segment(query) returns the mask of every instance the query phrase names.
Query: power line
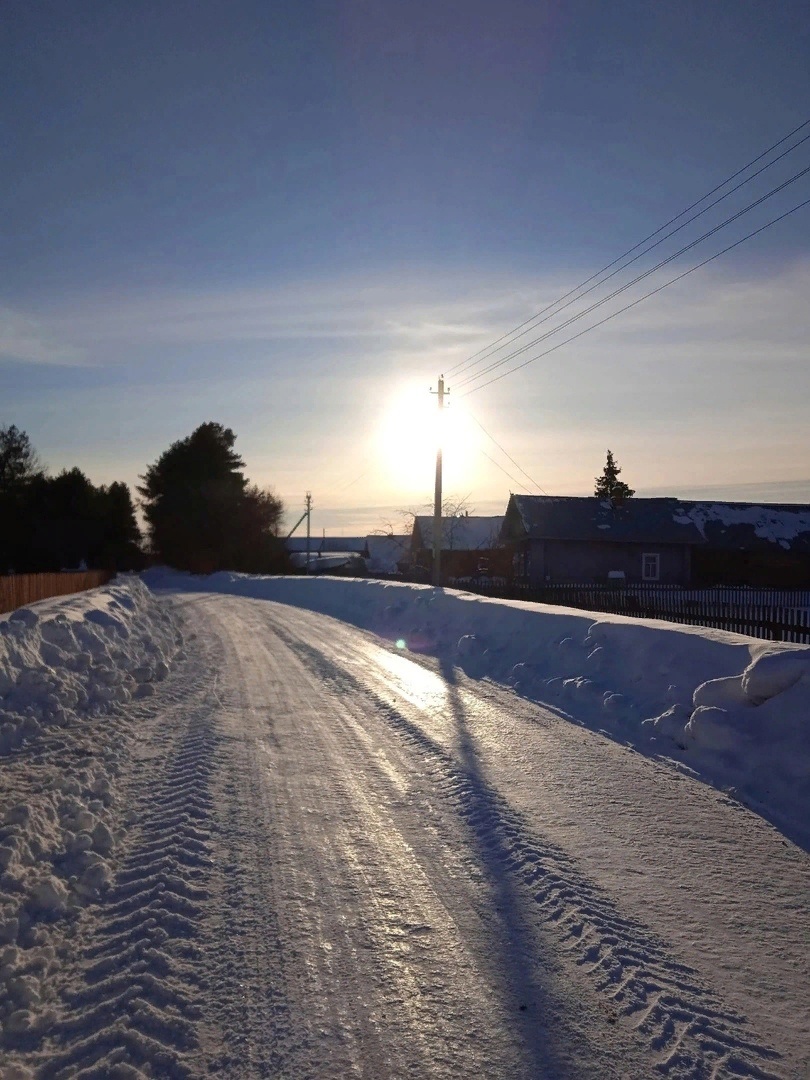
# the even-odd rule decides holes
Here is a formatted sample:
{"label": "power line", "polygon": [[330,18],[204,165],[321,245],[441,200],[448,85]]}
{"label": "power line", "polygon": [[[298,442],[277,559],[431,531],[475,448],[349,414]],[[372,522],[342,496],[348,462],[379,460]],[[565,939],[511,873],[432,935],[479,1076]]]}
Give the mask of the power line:
{"label": "power line", "polygon": [[[810,140],[810,133],[776,157],[709,204],[652,243],[645,246],[636,254],[625,262],[621,262],[624,256],[615,261],[622,263],[604,277],[600,277],[605,271],[601,271],[593,277],[598,279],[588,288],[581,292],[582,285],[571,291],[577,294],[572,296],[565,303],[561,302],[572,294],[567,294],[562,298],[554,302],[508,335],[513,343],[526,335],[534,327],[547,322],[575,303],[599,288],[618,274],[622,273],[625,269],[642,258],[651,251],[682,230],[746,185],[776,164],[798,147]],[[465,373],[465,381],[476,378],[471,373],[472,369],[478,366],[484,361],[500,351],[503,345],[497,348],[493,345],[482,351],[481,355],[471,364]],[[537,338],[525,345],[524,350],[536,343],[543,338]],[[693,245],[689,245],[665,261],[669,261]],[[503,360],[509,360],[520,352],[512,353]],[[489,367],[478,374],[483,374],[493,367]],[[664,263],[660,263],[653,270],[658,268]],[[610,299],[615,293],[605,299]],[[470,362],[464,362],[463,367]],[[640,244],[646,244],[643,240]],[[557,309],[551,312],[551,308]],[[706,236],[712,234],[707,232]],[[589,311],[594,309],[590,307]],[[568,325],[566,322],[563,326]],[[641,280],[637,278],[635,281]],[[636,282],[631,282],[630,285]]]}
{"label": "power line", "polygon": [[353,486],[366,476],[367,476],[370,470],[366,468],[362,473],[353,480],[334,490],[334,494],[339,494]]}
{"label": "power line", "polygon": [[518,480],[514,477],[505,469],[494,458],[481,448],[479,446],[479,452],[498,468],[502,472],[519,488],[525,488],[526,484]]}
{"label": "power line", "polygon": [[482,378],[538,344],[564,329],[635,285],[730,224],[794,182],[810,172],[809,165],[779,185],[766,193],[697,238],[607,295],[548,331],[501,358],[479,372],[469,375],[456,385],[461,388]]}
{"label": "power line", "polygon": [[631,309],[647,299],[725,254],[801,209],[810,204],[809,198],[699,263],[595,323],[541,353],[471,389],[460,397],[466,397],[508,376],[555,351],[565,345],[583,336],[587,333],[603,325],[617,316]]}
{"label": "power line", "polygon": [[[544,494],[548,494],[518,463],[491,434],[471,412],[467,410],[469,416],[485,434],[517,468],[531,483],[535,487]],[[525,486],[522,483],[518,486]],[[511,476],[510,479],[515,479]]]}
{"label": "power line", "polygon": [[771,146],[672,218],[598,271],[570,290],[557,300],[492,342],[457,364],[448,371],[448,375],[452,374],[486,352],[490,355],[493,348],[512,336],[587,285],[669,227],[746,171],[810,124],[809,119],[799,125]]}

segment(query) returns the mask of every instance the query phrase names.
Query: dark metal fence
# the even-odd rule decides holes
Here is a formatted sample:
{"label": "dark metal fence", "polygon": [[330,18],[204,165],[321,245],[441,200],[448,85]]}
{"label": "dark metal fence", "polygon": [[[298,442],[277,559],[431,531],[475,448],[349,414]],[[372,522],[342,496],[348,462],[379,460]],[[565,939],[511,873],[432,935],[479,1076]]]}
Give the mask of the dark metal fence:
{"label": "dark metal fence", "polygon": [[11,575],[0,576],[0,613],[8,612],[25,605],[49,598],[88,590],[106,584],[113,576],[112,572],[103,570]]}
{"label": "dark metal fence", "polygon": [[685,589],[675,586],[612,586],[565,584],[539,587],[517,582],[506,584],[491,580],[473,579],[468,583],[458,583],[458,587],[484,595],[639,617],[660,619],[676,623],[710,627],[768,640],[810,644],[810,590],[778,590],[746,588]]}

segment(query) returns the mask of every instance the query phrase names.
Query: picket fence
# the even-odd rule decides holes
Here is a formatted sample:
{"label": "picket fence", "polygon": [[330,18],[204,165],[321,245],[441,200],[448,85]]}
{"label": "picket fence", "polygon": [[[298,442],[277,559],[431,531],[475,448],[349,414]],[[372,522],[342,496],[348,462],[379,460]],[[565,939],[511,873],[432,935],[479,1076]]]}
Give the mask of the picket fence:
{"label": "picket fence", "polygon": [[742,588],[686,589],[675,586],[629,586],[621,587],[568,584],[538,587],[522,583],[505,584],[474,580],[461,587],[480,594],[637,617],[660,619],[676,623],[716,628],[757,638],[810,645],[810,590],[787,590]]}
{"label": "picket fence", "polygon": [[112,579],[112,572],[103,570],[31,574],[17,574],[0,576],[0,614],[9,612],[25,605],[49,598],[84,591],[104,585]]}

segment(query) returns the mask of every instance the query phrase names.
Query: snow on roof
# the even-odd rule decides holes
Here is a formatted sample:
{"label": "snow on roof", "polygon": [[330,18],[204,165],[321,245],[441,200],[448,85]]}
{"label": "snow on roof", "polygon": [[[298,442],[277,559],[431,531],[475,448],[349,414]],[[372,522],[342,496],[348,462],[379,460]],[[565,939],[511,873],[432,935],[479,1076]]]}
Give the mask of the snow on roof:
{"label": "snow on roof", "polygon": [[398,571],[398,562],[406,557],[410,540],[410,535],[368,535],[366,539],[368,554],[367,566],[370,572],[392,574]]}
{"label": "snow on roof", "polygon": [[[362,556],[356,552],[339,552],[321,553],[311,549],[309,557],[310,570],[323,573],[341,568],[358,560],[362,560]],[[290,552],[290,561],[293,566],[299,569],[307,567],[307,552]]]}
{"label": "snow on roof", "polygon": [[657,499],[632,498],[617,506],[595,497],[569,497],[521,495],[512,495],[511,502],[516,508],[527,535],[536,539],[638,543],[679,544],[698,544],[703,538],[696,526],[690,519],[675,518],[678,500],[665,498]]}
{"label": "snow on roof", "polygon": [[[741,503],[697,502],[680,503],[672,519],[677,523],[693,523],[704,537],[715,546],[742,548],[775,544],[785,550],[791,550],[797,541],[800,549],[810,551],[810,506],[798,504],[769,504],[761,505]],[[765,544],[755,544],[754,537]]]}
{"label": "snow on roof", "polygon": [[[366,537],[333,537],[311,536],[309,542],[309,552],[340,553],[352,552],[356,554],[365,554],[367,550]],[[284,539],[287,552],[307,552],[307,537],[295,536]]]}
{"label": "snow on roof", "polygon": [[[501,528],[504,520],[504,516],[473,516],[461,515],[442,517],[443,550],[469,551],[474,550],[488,550],[498,545]],[[424,547],[430,548],[433,542],[433,516],[416,516],[414,529],[418,528]]]}
{"label": "snow on roof", "polygon": [[617,507],[594,497],[573,497],[513,495],[511,501],[528,536],[539,539],[674,543],[706,543],[715,549],[752,551],[773,549],[774,544],[786,551],[810,554],[810,504],[754,504],[734,502],[696,502],[670,498],[632,498]]}

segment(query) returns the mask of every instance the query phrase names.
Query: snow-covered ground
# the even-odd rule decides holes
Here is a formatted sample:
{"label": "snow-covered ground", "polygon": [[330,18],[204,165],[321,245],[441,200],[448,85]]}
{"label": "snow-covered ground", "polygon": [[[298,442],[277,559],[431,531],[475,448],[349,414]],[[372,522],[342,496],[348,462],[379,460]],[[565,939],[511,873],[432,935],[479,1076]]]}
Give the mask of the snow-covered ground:
{"label": "snow-covered ground", "polygon": [[612,1078],[805,1077],[810,1069],[808,798],[810,650],[708,630],[488,599],[424,586],[336,579],[263,579],[223,573],[204,580],[152,572],[89,593],[34,605],[0,620],[0,1076],[5,1080],[81,1077],[383,1077]]}
{"label": "snow-covered ground", "polygon": [[[123,706],[152,695],[177,655],[179,635],[174,618],[135,577],[106,588],[31,605],[0,618],[0,868],[0,1011],[6,1044],[25,1046],[54,1016],[42,1005],[47,984],[60,966],[64,932],[111,884],[110,860],[121,828],[115,814],[116,784],[130,741],[121,737]],[[28,1071],[7,1065],[1,1075],[25,1077]]]}
{"label": "snow-covered ground", "polygon": [[[446,656],[476,678],[488,678],[510,686],[521,695],[553,706],[576,722],[630,744],[642,752],[667,759],[762,813],[798,842],[810,849],[810,647],[765,642],[718,630],[513,601],[495,600],[454,590],[353,579],[260,578],[234,574],[216,574],[204,581],[207,590],[279,601],[340,618],[401,644],[401,649]],[[193,579],[171,576],[174,586],[199,588]],[[163,580],[160,571],[151,580]]]}

